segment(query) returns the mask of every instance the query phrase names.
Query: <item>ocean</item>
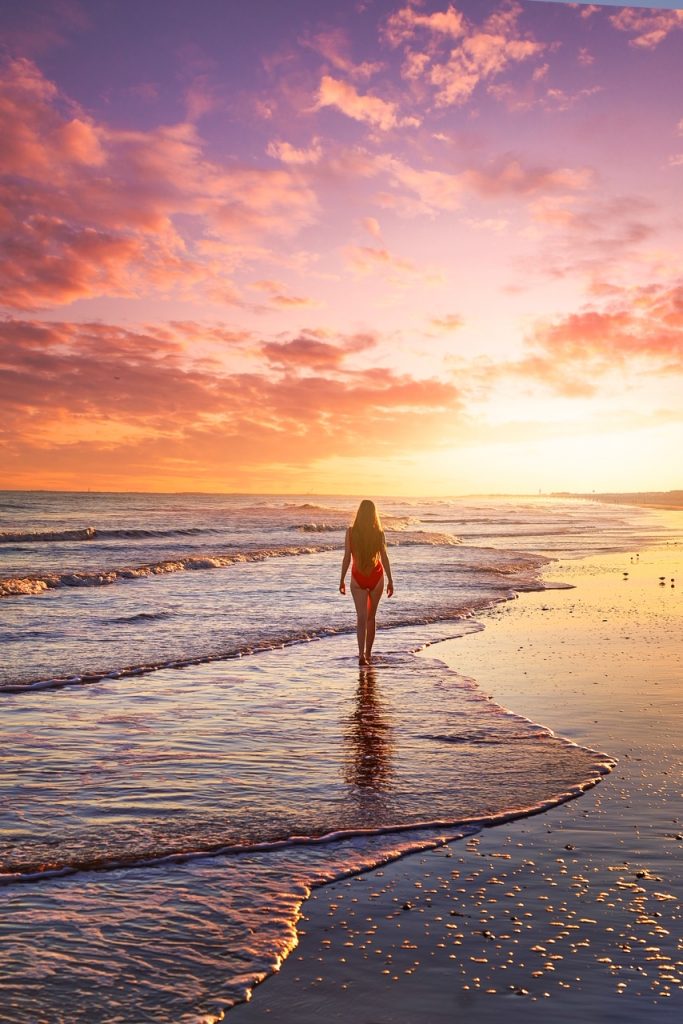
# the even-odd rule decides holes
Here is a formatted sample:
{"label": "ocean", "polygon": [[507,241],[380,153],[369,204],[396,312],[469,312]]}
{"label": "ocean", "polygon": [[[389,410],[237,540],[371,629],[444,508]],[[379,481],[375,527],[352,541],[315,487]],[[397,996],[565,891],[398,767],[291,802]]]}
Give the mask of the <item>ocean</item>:
{"label": "ocean", "polygon": [[490,701],[477,685],[439,662],[438,641],[481,629],[476,613],[527,591],[562,585],[561,561],[596,551],[635,551],[663,538],[662,521],[648,510],[549,498],[384,499],[379,501],[397,593],[380,603],[373,667],[358,670],[353,601],[337,592],[345,529],[359,502],[345,497],[0,492],[0,729],[3,771],[0,813],[0,929],[4,966],[0,982],[0,1021],[213,1024],[277,967],[295,943],[299,906],[314,886],[550,805],[579,793],[611,768],[610,756],[578,746]]}

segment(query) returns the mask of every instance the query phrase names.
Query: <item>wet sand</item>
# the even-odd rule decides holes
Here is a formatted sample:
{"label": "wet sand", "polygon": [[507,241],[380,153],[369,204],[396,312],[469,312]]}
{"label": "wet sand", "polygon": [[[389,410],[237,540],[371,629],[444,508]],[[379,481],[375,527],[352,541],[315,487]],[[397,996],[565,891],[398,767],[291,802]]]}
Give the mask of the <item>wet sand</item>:
{"label": "wet sand", "polygon": [[678,1021],[683,1011],[683,777],[681,758],[683,730],[683,548],[673,544],[661,549],[553,563],[545,578],[574,584],[575,589],[526,594],[483,617],[487,629],[429,649],[463,675],[474,679],[495,701],[578,742],[619,758],[614,772],[588,794],[543,814],[487,830],[471,838],[317,890],[303,906],[298,945],[277,975],[256,989],[249,1004],[236,1007],[228,1016],[236,1024],[354,1021],[358,1024],[436,1024],[466,1017],[472,1022],[539,1020],[603,1022]]}

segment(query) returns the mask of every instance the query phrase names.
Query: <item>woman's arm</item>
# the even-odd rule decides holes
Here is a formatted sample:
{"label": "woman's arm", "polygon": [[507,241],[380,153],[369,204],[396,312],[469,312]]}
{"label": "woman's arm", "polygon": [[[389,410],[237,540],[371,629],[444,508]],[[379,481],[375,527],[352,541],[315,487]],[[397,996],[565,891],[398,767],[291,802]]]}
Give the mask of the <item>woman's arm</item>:
{"label": "woman's arm", "polygon": [[394,592],[393,578],[389,559],[387,551],[384,533],[382,533],[382,539],[380,551],[381,560],[387,576],[387,597],[391,597]]}
{"label": "woman's arm", "polygon": [[345,578],[350,564],[351,558],[350,531],[349,527],[346,532],[345,543],[345,550],[342,563],[340,584],[339,587],[340,594],[346,594]]}

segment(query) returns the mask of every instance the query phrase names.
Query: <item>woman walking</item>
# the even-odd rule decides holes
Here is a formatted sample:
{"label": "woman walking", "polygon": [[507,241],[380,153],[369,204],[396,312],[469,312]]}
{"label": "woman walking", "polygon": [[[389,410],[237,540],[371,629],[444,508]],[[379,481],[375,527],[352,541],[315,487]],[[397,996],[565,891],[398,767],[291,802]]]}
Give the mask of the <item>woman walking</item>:
{"label": "woman walking", "polygon": [[353,525],[347,529],[339,589],[342,594],[346,593],[345,576],[352,561],[351,590],[357,614],[357,635],[360,665],[370,664],[376,628],[376,611],[384,589],[384,576],[386,571],[387,581],[387,596],[391,597],[394,591],[392,575],[379,515],[373,502],[365,498],[360,504]]}

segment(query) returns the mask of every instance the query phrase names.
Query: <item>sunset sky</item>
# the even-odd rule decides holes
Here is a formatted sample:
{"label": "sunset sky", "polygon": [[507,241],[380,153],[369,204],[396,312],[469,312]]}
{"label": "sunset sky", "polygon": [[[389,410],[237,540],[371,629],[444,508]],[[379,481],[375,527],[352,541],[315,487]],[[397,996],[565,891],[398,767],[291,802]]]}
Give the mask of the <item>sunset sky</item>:
{"label": "sunset sky", "polygon": [[538,2],[337,0],[97,0],[1,2],[5,44],[0,63],[1,207],[0,487],[407,494],[668,489],[682,486],[683,401],[683,11]]}

